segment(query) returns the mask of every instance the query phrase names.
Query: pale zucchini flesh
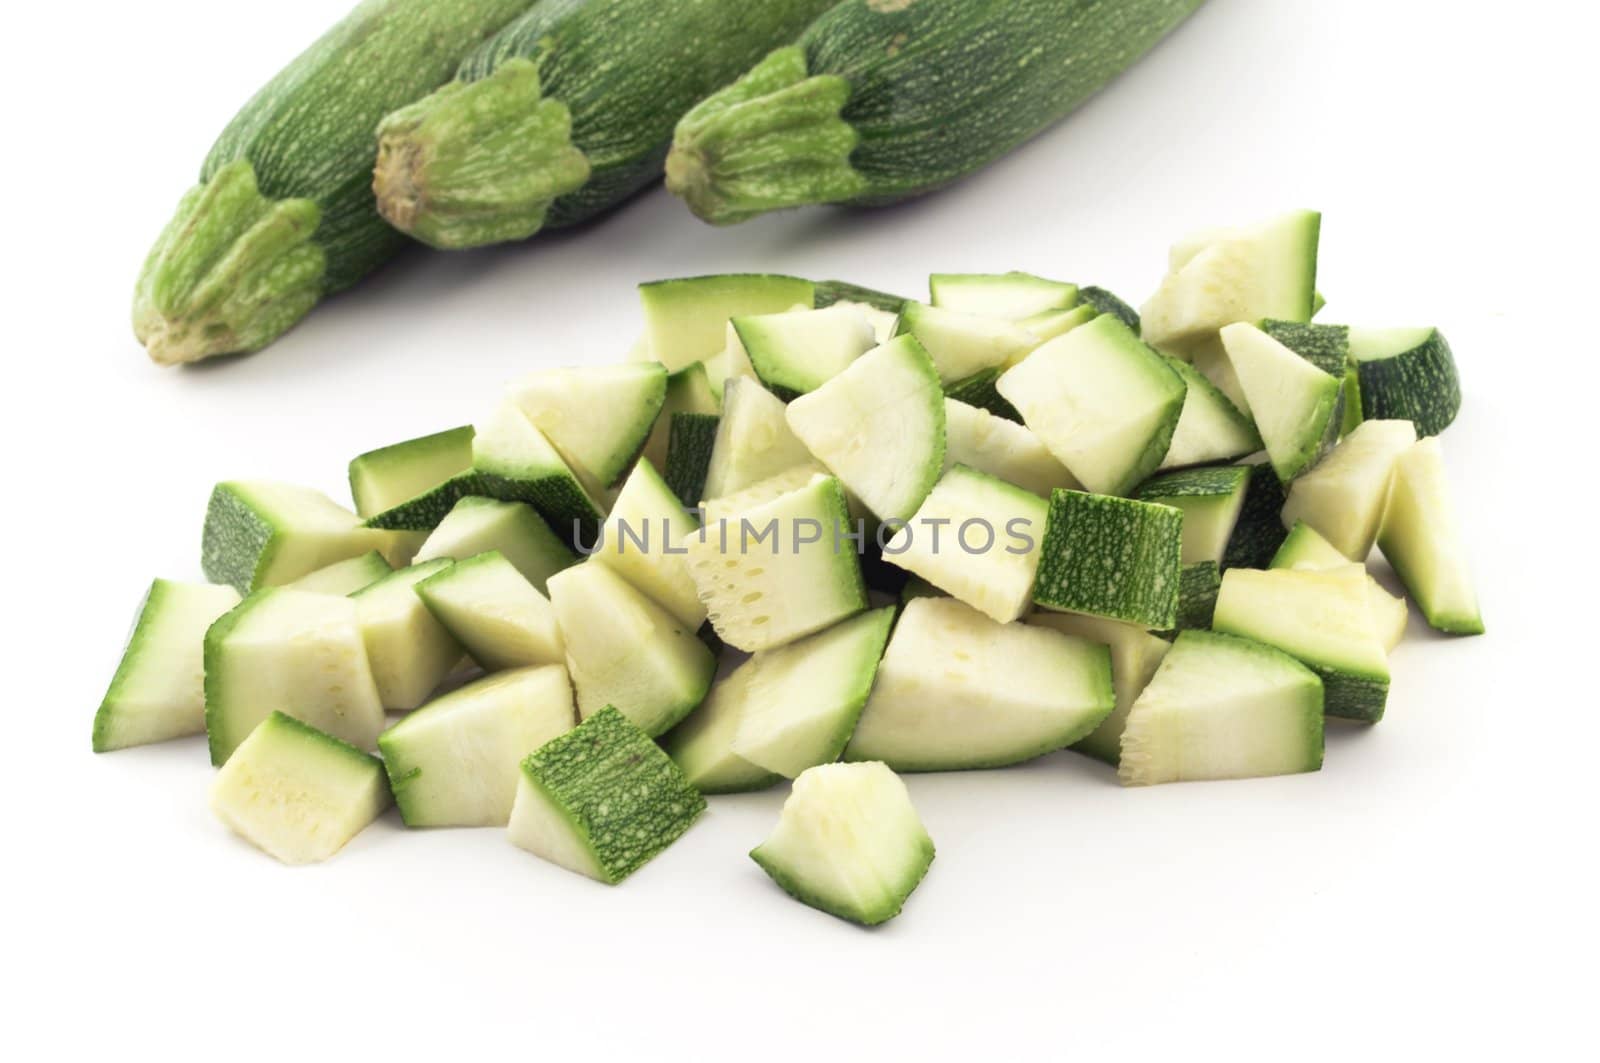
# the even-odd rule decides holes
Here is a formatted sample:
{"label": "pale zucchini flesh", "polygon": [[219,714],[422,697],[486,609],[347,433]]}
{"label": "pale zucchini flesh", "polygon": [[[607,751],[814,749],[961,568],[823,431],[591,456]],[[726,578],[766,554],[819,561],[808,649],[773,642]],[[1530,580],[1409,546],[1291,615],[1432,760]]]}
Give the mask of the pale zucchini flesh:
{"label": "pale zucchini flesh", "polygon": [[492,551],[456,563],[415,584],[415,591],[436,619],[483,669],[491,671],[563,662],[565,654],[563,635],[552,604],[499,553]]}
{"label": "pale zucchini flesh", "polygon": [[1484,627],[1461,528],[1448,487],[1441,450],[1436,437],[1428,437],[1401,453],[1395,463],[1392,483],[1378,541],[1383,553],[1394,567],[1431,626],[1443,632],[1462,635],[1482,634]]}
{"label": "pale zucchini flesh", "polygon": [[459,500],[423,543],[413,559],[413,565],[445,558],[459,561],[496,551],[543,594],[550,576],[578,561],[577,555],[534,508],[524,503],[469,495]]}
{"label": "pale zucchini flesh", "polygon": [[441,625],[414,590],[417,584],[450,567],[451,562],[441,558],[394,572],[354,594],[358,623],[381,704],[388,711],[408,711],[420,706],[462,661],[465,651],[445,627]]}
{"label": "pale zucchini flesh", "polygon": [[784,777],[752,763],[732,748],[744,716],[754,704],[750,696],[750,685],[755,672],[751,658],[714,683],[703,703],[661,740],[662,747],[677,764],[692,786],[704,794],[736,793],[768,789]]}
{"label": "pale zucchini flesh", "polygon": [[1282,508],[1282,522],[1287,528],[1302,520],[1323,535],[1339,552],[1352,561],[1365,562],[1377,536],[1396,460],[1417,440],[1411,421],[1364,421],[1345,437],[1318,467],[1293,482]]}
{"label": "pale zucchini flesh", "polygon": [[589,557],[591,561],[611,568],[690,629],[697,629],[706,619],[705,605],[699,600],[684,552],[686,545],[699,531],[699,521],[687,511],[648,460],[641,459],[629,476],[612,507]]}
{"label": "pale zucchini flesh", "polygon": [[1080,489],[1082,485],[1033,433],[1023,425],[948,397],[945,401],[946,432],[945,475],[957,464],[968,466],[1046,498],[1057,488]]}
{"label": "pale zucchini flesh", "polygon": [[1113,711],[1095,730],[1073,745],[1072,749],[1114,766],[1119,762],[1121,736],[1129,712],[1134,702],[1153,676],[1172,644],[1137,625],[1080,614],[1053,612],[1040,610],[1027,619],[1028,623],[1052,628],[1065,634],[1106,646],[1110,653],[1115,704]]}

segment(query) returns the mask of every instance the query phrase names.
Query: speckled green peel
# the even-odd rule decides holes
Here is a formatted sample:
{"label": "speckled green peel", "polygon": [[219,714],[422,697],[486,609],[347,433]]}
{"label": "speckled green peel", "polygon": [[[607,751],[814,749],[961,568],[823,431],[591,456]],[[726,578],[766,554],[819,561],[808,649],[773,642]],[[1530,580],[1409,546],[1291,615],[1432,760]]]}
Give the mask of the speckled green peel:
{"label": "speckled green peel", "polygon": [[831,75],[807,77],[805,52],[793,46],[776,50],[742,78],[700,103],[680,120],[666,165],[666,187],[684,200],[698,217],[714,224],[733,224],[772,210],[853,199],[866,191],[866,181],[849,164],[860,135],[839,115],[851,95],[851,85],[843,78]]}
{"label": "speckled green peel", "polygon": [[189,191],[149,255],[136,287],[133,314],[134,333],[158,365],[181,364],[224,353],[255,351],[267,345],[296,323],[321,298],[325,269],[325,254],[311,239],[320,222],[320,209],[309,199],[270,200],[259,192],[251,163],[241,159],[218,170],[209,181]]}
{"label": "speckled green peel", "polygon": [[571,143],[572,121],[566,104],[542,97],[537,65],[527,58],[507,60],[494,74],[473,83],[455,82],[388,116],[378,128],[378,155],[373,185],[380,214],[398,229],[437,248],[459,249],[527,238],[541,229],[552,201],[583,186],[590,176],[590,160]]}

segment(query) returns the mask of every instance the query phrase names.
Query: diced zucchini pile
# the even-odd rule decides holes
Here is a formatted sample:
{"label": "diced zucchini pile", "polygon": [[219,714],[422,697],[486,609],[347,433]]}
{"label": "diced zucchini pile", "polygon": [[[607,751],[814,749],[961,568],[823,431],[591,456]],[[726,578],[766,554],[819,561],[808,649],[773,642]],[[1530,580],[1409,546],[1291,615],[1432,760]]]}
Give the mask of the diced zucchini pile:
{"label": "diced zucchini pile", "polygon": [[224,482],[213,493],[202,539],[206,585],[155,581],[94,726],[97,752],[205,731],[218,773],[212,804],[232,829],[284,862],[323,860],[394,801],[407,827],[504,826],[517,847],[605,883],[617,883],[668,847],[705,810],[705,796],[793,785],[775,831],[750,854],[787,893],[816,908],[867,925],[895,916],[932,863],[933,847],[898,773],[993,769],[1070,748],[1111,765],[1124,785],[1300,773],[1322,766],[1324,717],[1379,721],[1409,608],[1366,568],[1376,545],[1430,625],[1453,635],[1484,630],[1437,438],[1460,406],[1453,355],[1437,329],[1356,329],[1313,322],[1319,216],[1303,211],[1250,226],[1209,230],[1174,245],[1166,278],[1139,314],[1107,291],[1023,274],[934,274],[926,304],[846,284],[763,274],[686,278],[643,285],[644,357],[611,366],[537,370],[514,383],[477,423],[372,450],[349,463],[354,512],[314,490],[269,482]]}

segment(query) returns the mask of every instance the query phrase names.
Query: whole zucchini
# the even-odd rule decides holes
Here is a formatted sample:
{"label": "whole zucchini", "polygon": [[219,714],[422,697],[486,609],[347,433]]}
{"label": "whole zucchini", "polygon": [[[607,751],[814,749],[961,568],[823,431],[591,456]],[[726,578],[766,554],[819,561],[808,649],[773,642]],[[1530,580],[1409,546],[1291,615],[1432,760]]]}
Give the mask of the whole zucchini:
{"label": "whole zucchini", "polygon": [[464,55],[524,10],[532,0],[365,0],[257,92],[223,131],[203,164],[199,185],[185,196],[146,261],[134,295],[134,329],[156,362],[170,364],[262,348],[291,326],[325,295],[355,283],[407,242],[376,215],[370,183],[374,154],[372,134],[382,116],[449,81]]}
{"label": "whole zucchini", "polygon": [[1125,69],[1202,4],[1204,0],[842,0],[814,22],[795,45],[775,51],[738,81],[704,100],[680,120],[667,164],[667,185],[702,219],[718,224],[734,223],[772,210],[819,203],[883,204],[928,192],[981,168],[1061,119]]}
{"label": "whole zucchini", "polygon": [[437,247],[460,248],[526,238],[544,227],[574,224],[618,203],[660,177],[675,123],[690,106],[740,73],[774,47],[792,41],[815,16],[832,6],[827,0],[542,0],[465,60],[456,82],[387,118],[379,130],[378,163],[373,178],[381,214],[397,228]]}

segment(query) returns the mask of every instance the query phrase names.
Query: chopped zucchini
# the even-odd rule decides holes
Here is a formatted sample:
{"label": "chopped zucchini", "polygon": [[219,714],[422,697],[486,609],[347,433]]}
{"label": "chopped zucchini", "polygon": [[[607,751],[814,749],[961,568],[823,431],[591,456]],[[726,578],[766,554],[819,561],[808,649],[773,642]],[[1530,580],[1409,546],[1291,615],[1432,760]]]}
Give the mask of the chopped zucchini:
{"label": "chopped zucchini", "polygon": [[1432,626],[1443,632],[1464,635],[1483,634],[1484,628],[1461,530],[1448,488],[1441,451],[1436,437],[1425,438],[1409,448],[1394,462],[1393,479],[1377,542]]}
{"label": "chopped zucchini", "polygon": [[670,846],[706,809],[704,798],[694,789],[671,759],[642,731],[614,708],[605,708],[527,756],[522,763],[507,835],[512,843],[548,861],[608,884],[618,883]]}
{"label": "chopped zucchini", "polygon": [[696,362],[668,375],[665,399],[641,454],[659,470],[667,470],[672,417],[679,412],[716,416],[720,410],[719,394],[712,386],[706,363]]}
{"label": "chopped zucchini", "polygon": [[348,596],[380,579],[394,570],[377,550],[362,555],[333,563],[290,582],[284,586],[297,590],[341,596]]}
{"label": "chopped zucchini", "polygon": [[1075,307],[1078,301],[1078,287],[1073,284],[1050,280],[1020,271],[1014,271],[1003,274],[959,274],[937,273],[929,277],[931,302],[934,307],[1014,322],[1045,312]]}
{"label": "chopped zucchini", "polygon": [[1067,469],[1029,429],[1015,422],[948,397],[945,401],[946,438],[945,473],[958,464],[965,465],[1047,498],[1055,488],[1076,489],[1082,487]]}
{"label": "chopped zucchini", "polygon": [[714,356],[723,349],[727,324],[735,316],[783,312],[796,305],[814,306],[814,286],[809,280],[773,274],[725,274],[657,281],[639,285],[639,292],[651,357],[672,372]]}
{"label": "chopped zucchini", "polygon": [[668,455],[664,470],[665,481],[677,499],[686,507],[695,508],[705,496],[705,488],[720,422],[716,415],[681,412],[673,415],[670,429]]}
{"label": "chopped zucchini", "polygon": [[821,477],[776,499],[725,515],[708,509],[701,537],[688,544],[690,572],[715,632],[729,645],[750,653],[773,648],[821,630],[868,607],[858,551],[844,538],[850,523],[845,497],[836,478]]}
{"label": "chopped zucchini", "polygon": [[1151,628],[1170,629],[1176,625],[1179,600],[1183,513],[1168,506],[1059,489],[1052,494],[1034,589],[1034,601],[1045,607],[1127,621]]}
{"label": "chopped zucchini", "polygon": [[550,582],[551,602],[565,638],[567,664],[576,692],[579,715],[585,719],[611,705],[652,736],[663,734],[703,702],[716,670],[716,657],[695,634],[695,625],[687,625],[639,591],[613,569],[590,561],[556,575]]}
{"label": "chopped zucchini", "polygon": [[1343,378],[1330,375],[1251,324],[1239,323],[1223,327],[1219,336],[1242,386],[1273,467],[1281,480],[1287,483],[1315,466],[1333,448],[1343,423]]}
{"label": "chopped zucchini", "polygon": [[647,460],[641,459],[629,476],[612,507],[590,559],[596,563],[608,566],[690,629],[698,629],[706,619],[705,607],[700,601],[689,573],[684,547],[699,530],[699,521],[687,511]]}
{"label": "chopped zucchini", "polygon": [[830,628],[784,646],[755,654],[737,670],[748,673],[741,694],[747,704],[736,714],[738,722],[730,751],[750,764],[792,779],[808,768],[837,760],[847,745],[869,695],[895,614],[894,607],[884,607],[850,618]]}
{"label": "chopped zucchini", "polygon": [[473,428],[462,426],[362,453],[349,462],[348,477],[357,514],[365,520],[408,502],[437,488],[454,477],[471,469]]}
{"label": "chopped zucchini", "polygon": [[414,564],[440,559],[463,560],[496,551],[543,594],[550,576],[576,563],[578,558],[538,512],[526,504],[474,496],[461,498],[425,541],[414,559]]}
{"label": "chopped zucchini", "polygon": [[1282,522],[1287,528],[1302,519],[1324,536],[1339,552],[1352,561],[1364,562],[1377,537],[1395,462],[1417,440],[1410,420],[1371,420],[1358,425],[1317,468],[1296,480],[1290,487],[1282,511]]}
{"label": "chopped zucchini", "polygon": [[1286,654],[1256,641],[1208,632],[1182,632],[1129,712],[1122,736],[1118,776],[1125,785],[1261,777],[1319,770],[1323,760],[1323,689],[1317,675]]}
{"label": "chopped zucchini", "polygon": [[896,916],[928,871],[936,850],[913,806],[904,783],[882,763],[828,764],[807,770],[795,782],[773,833],[749,855],[786,893],[812,908],[863,925],[878,925]]}
{"label": "chopped zucchini", "polygon": [[1072,749],[1115,766],[1119,760],[1121,735],[1132,704],[1148,683],[1172,644],[1137,625],[1081,614],[1038,611],[1028,618],[1027,623],[1052,628],[1065,634],[1107,646],[1110,655],[1115,703],[1112,713],[1088,735],[1073,745]]}
{"label": "chopped zucchini", "polygon": [[515,797],[522,759],[576,725],[571,684],[562,665],[548,665],[504,671],[478,680],[438,698],[381,733],[378,742],[395,800],[407,827],[467,827],[508,825]]}
{"label": "chopped zucchini", "polygon": [[600,489],[592,483],[586,484],[539,428],[514,404],[501,402],[487,419],[475,426],[473,482],[465,495],[487,495],[503,501],[522,502],[533,505],[563,540],[584,541],[591,539],[604,514],[594,498]]}
{"label": "chopped zucchini", "polygon": [[335,562],[391,546],[387,533],[363,527],[358,517],[315,489],[268,481],[235,481],[216,484],[208,505],[202,541],[202,567],[208,582],[231,585],[242,594],[265,587],[283,585]]}
{"label": "chopped zucchini", "polygon": [[1342,381],[1343,405],[1341,420],[1341,433],[1349,433],[1363,418],[1359,375],[1351,353],[1351,331],[1347,326],[1289,322],[1267,319],[1258,323],[1262,331],[1319,368]]}
{"label": "chopped zucchini", "polygon": [[1194,629],[1206,630],[1212,627],[1216,603],[1222,581],[1219,566],[1215,561],[1206,560],[1183,566],[1180,572],[1177,617],[1174,627],[1161,634],[1169,637],[1174,636],[1180,631]]}
{"label": "chopped zucchini", "polygon": [[205,719],[212,763],[221,766],[259,723],[277,709],[363,749],[373,749],[385,719],[360,632],[357,605],[351,599],[274,587],[253,593],[211,625],[204,638]]}
{"label": "chopped zucchini", "polygon": [[1097,314],[1112,314],[1118,318],[1133,331],[1140,332],[1141,323],[1138,311],[1112,292],[1097,286],[1081,286],[1078,293],[1081,304],[1091,307]]}
{"label": "chopped zucchini", "polygon": [[1109,651],[1104,647],[1040,626],[998,623],[952,598],[917,598],[906,604],[892,634],[871,693],[844,756],[848,761],[883,761],[895,770],[916,772],[994,768],[1027,761],[1079,741],[1099,726],[1115,707]]}
{"label": "chopped zucchini", "polygon": [[1374,722],[1383,716],[1390,676],[1385,649],[1376,630],[1370,609],[1366,571],[1362,565],[1350,564],[1335,569],[1262,571],[1234,568],[1224,575],[1213,622],[1215,631],[1252,638],[1297,657],[1322,679],[1325,689],[1324,711],[1331,716]]}
{"label": "chopped zucchini", "polygon": [[512,401],[581,476],[586,476],[605,489],[620,483],[643,447],[666,399],[668,370],[659,362],[633,362],[610,365],[535,370],[512,387]]}
{"label": "chopped zucchini", "polygon": [[1043,498],[987,474],[958,464],[943,476],[909,522],[898,530],[883,547],[886,560],[927,580],[996,621],[1005,624],[1021,616],[1029,609],[1049,507]]}
{"label": "chopped zucchini", "polygon": [[1284,488],[1269,463],[1247,465],[1250,476],[1241,510],[1223,557],[1222,566],[1224,570],[1233,567],[1266,568],[1285,537],[1285,526],[1280,516],[1285,500]]}
{"label": "chopped zucchini", "polygon": [[817,389],[877,344],[871,323],[853,308],[838,304],[825,309],[799,309],[779,313],[732,318],[731,324],[759,380],[774,394],[785,401]]}
{"label": "chopped zucchini", "polygon": [[391,800],[381,761],[369,754],[279,711],[273,711],[248,734],[211,783],[210,801],[213,811],[230,829],[275,859],[291,865],[319,862],[334,855],[387,808]]}
{"label": "chopped zucchini", "polygon": [[1104,494],[1123,494],[1154,471],[1166,454],[1184,406],[1186,387],[1182,378],[1114,316],[1104,315],[1044,344],[998,379],[997,390],[1020,411],[1025,423],[1087,489]]}
{"label": "chopped zucchini", "polygon": [[[814,283],[814,304],[818,309],[841,303],[867,307],[889,316],[891,327],[906,301],[904,297],[840,280],[822,280]],[[891,335],[884,335],[879,342],[885,342]]]}
{"label": "chopped zucchini", "polygon": [[1168,366],[1183,379],[1187,387],[1182,411],[1168,448],[1159,468],[1172,469],[1235,459],[1259,451],[1264,445],[1254,423],[1203,373],[1192,365],[1176,358],[1168,358]]}
{"label": "chopped zucchini", "polygon": [[[1343,567],[1351,563],[1307,523],[1297,520],[1268,567],[1275,569],[1307,569],[1318,570]],[[1392,652],[1402,639],[1408,620],[1408,610],[1404,599],[1390,594],[1370,573],[1367,578],[1369,609],[1376,632],[1386,651]]]}
{"label": "chopped zucchini", "polygon": [[985,370],[1002,368],[1013,364],[1039,345],[1041,339],[1028,330],[1005,320],[908,301],[900,312],[896,335],[912,335],[927,353],[944,384],[962,381]]}
{"label": "chopped zucchini", "polygon": [[1389,329],[1349,329],[1350,350],[1359,378],[1362,413],[1368,419],[1403,419],[1412,421],[1420,438],[1439,434],[1453,422],[1461,406],[1461,388],[1454,356],[1442,333],[1432,327]]}
{"label": "chopped zucchini", "polygon": [[794,400],[787,408],[787,424],[804,446],[880,519],[908,519],[926,497],[941,473],[946,445],[944,399],[933,362],[915,338],[902,336],[865,354],[817,390]]}
{"label": "chopped zucchini", "polygon": [[707,498],[721,497],[811,461],[810,452],[789,428],[784,404],[754,380],[729,379],[724,391],[722,413],[705,478],[704,493]]}
{"label": "chopped zucchini", "polygon": [[1138,500],[1178,508],[1183,514],[1181,563],[1186,566],[1207,562],[1220,565],[1239,518],[1250,479],[1250,470],[1243,466],[1220,466],[1184,470],[1160,475],[1140,485],[1133,496]]}
{"label": "chopped zucchini", "polygon": [[996,367],[979,372],[959,381],[943,385],[946,398],[986,411],[996,416],[1018,424],[1022,423],[1022,416],[1011,403],[1001,396],[996,386],[1004,368]]}
{"label": "chopped zucchini", "polygon": [[743,717],[753,706],[749,691],[755,672],[750,658],[714,684],[701,705],[661,740],[662,747],[677,764],[691,784],[703,794],[737,793],[768,789],[784,777],[750,762],[734,751],[733,745]]}
{"label": "chopped zucchini", "polygon": [[233,587],[159,580],[154,580],[141,604],[125,651],[95,716],[93,728],[93,750],[99,753],[205,732],[205,707],[203,645],[208,627],[240,602],[240,595]]}
{"label": "chopped zucchini", "polygon": [[1100,315],[1101,311],[1092,305],[1085,303],[1067,309],[1050,310],[1022,319],[1017,324],[1035,336],[1040,343],[1066,333],[1079,326],[1087,323]]}
{"label": "chopped zucchini", "polygon": [[1140,312],[1142,333],[1149,343],[1165,348],[1204,339],[1231,324],[1273,318],[1288,321],[1310,321],[1316,276],[1321,215],[1302,209],[1243,228],[1208,231],[1188,238],[1173,247],[1169,274]]}
{"label": "chopped zucchini", "polygon": [[831,476],[826,469],[816,462],[811,461],[750,485],[731,494],[703,500],[701,504],[703,524],[710,525],[715,521],[740,517],[748,511],[765,505]]}
{"label": "chopped zucchini", "polygon": [[562,632],[553,605],[501,553],[491,551],[457,562],[415,584],[415,591],[436,619],[485,670],[492,671],[562,662],[566,653]]}
{"label": "chopped zucchini", "polygon": [[450,567],[451,561],[441,558],[394,572],[352,595],[357,608],[357,619],[380,700],[386,711],[409,711],[422,704],[456,667],[466,651],[436,619],[414,590],[418,583]]}

